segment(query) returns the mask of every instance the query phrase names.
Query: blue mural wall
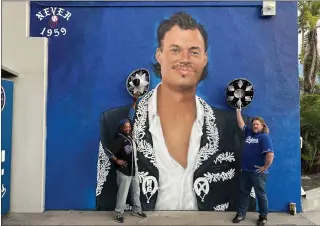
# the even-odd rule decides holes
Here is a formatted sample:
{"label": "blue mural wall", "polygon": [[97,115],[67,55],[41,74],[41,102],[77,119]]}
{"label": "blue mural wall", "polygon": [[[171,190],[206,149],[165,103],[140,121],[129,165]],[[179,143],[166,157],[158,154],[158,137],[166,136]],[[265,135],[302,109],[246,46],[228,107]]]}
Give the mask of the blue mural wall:
{"label": "blue mural wall", "polygon": [[10,195],[11,167],[12,140],[12,130],[13,108],[13,100],[14,84],[12,81],[1,79],[1,216],[10,212]]}
{"label": "blue mural wall", "polygon": [[[268,181],[269,207],[271,211],[287,211],[289,202],[296,202],[298,211],[301,211],[300,196],[300,147],[298,67],[297,52],[297,6],[295,2],[277,2],[277,15],[272,17],[261,17],[261,2],[131,2],[31,2],[31,36],[38,37],[45,36],[49,38],[49,74],[47,112],[46,177],[46,193],[45,206],[46,210],[61,209],[95,209],[96,203],[95,196],[98,146],[99,140],[99,118],[102,111],[111,108],[130,104],[132,100],[125,88],[125,82],[131,71],[143,67],[150,71],[157,45],[156,40],[156,28],[160,21],[178,11],[188,12],[204,25],[209,35],[209,77],[198,87],[198,95],[206,100],[211,105],[219,108],[234,111],[226,104],[225,89],[230,80],[241,77],[249,79],[255,87],[255,95],[252,104],[243,111],[246,115],[261,115],[269,125],[276,154],[272,172]],[[46,14],[43,10],[51,6],[61,7],[59,16],[50,21],[51,16],[41,17]],[[154,87],[160,81],[153,76],[151,86]],[[36,14],[42,10],[42,16]]]}

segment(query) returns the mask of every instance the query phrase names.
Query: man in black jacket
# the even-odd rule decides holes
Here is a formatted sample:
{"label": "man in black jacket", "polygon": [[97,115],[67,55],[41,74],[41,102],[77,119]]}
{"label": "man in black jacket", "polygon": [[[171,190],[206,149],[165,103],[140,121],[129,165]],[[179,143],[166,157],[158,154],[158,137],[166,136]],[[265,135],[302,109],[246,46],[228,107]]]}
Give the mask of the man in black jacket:
{"label": "man in black jacket", "polygon": [[115,217],[115,221],[119,223],[123,223],[124,221],[123,215],[126,205],[126,201],[130,187],[131,187],[131,197],[133,205],[133,210],[132,215],[137,216],[141,218],[146,218],[146,214],[142,213],[141,209],[140,196],[139,180],[137,174],[136,159],[133,148],[134,143],[131,136],[131,124],[129,119],[125,119],[120,122],[120,132],[116,136],[111,150],[112,154],[110,157],[116,164],[118,189],[116,205],[115,211],[116,213]]}

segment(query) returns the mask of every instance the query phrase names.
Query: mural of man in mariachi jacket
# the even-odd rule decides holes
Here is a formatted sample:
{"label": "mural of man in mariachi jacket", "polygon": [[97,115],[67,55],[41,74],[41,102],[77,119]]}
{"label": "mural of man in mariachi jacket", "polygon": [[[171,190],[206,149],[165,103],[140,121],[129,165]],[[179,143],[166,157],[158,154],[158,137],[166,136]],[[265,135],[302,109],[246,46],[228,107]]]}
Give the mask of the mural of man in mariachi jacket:
{"label": "mural of man in mariachi jacket", "polygon": [[[140,197],[143,210],[195,210],[218,211],[235,211],[237,206],[237,190],[243,138],[242,131],[238,128],[235,112],[220,110],[210,106],[202,99],[196,95],[196,89],[199,82],[207,76],[207,45],[208,35],[203,26],[195,21],[189,14],[183,12],[172,15],[169,19],[162,21],[157,30],[158,47],[155,56],[157,62],[154,66],[155,73],[160,76],[162,81],[157,87],[146,94],[138,103],[133,121],[133,136],[136,143],[136,152],[141,193]],[[107,124],[129,111],[128,106],[103,112],[101,119],[102,128],[100,149],[99,153],[97,199],[98,209],[100,204],[112,197],[111,186],[112,181],[108,170],[111,164],[104,154],[108,147],[106,138]],[[255,196],[252,190],[249,211],[255,209]]]}

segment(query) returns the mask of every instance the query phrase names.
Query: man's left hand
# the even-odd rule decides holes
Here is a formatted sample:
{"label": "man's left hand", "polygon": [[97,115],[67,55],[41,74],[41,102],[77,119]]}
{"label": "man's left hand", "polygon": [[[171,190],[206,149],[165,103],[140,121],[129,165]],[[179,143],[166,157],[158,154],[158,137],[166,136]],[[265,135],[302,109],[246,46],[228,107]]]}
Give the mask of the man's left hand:
{"label": "man's left hand", "polygon": [[256,172],[261,173],[263,173],[268,169],[264,166],[259,166],[255,165],[256,169],[257,168]]}

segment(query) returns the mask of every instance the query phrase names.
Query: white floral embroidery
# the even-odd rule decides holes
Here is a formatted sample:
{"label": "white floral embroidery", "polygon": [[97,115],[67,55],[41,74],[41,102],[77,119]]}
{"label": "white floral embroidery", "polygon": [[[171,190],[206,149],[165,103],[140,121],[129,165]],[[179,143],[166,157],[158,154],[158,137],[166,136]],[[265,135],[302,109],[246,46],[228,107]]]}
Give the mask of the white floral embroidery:
{"label": "white floral embroidery", "polygon": [[215,164],[219,163],[217,162],[222,163],[222,161],[226,161],[230,162],[235,161],[234,154],[234,153],[227,152],[225,153],[219,154],[217,158],[214,161]]}
{"label": "white floral embroidery", "polygon": [[194,181],[194,185],[193,190],[195,191],[196,195],[200,197],[201,198],[201,202],[204,202],[204,199],[207,194],[208,194],[210,189],[209,182],[206,177],[199,177]]}
{"label": "white floral embroidery", "polygon": [[230,170],[226,172],[216,173],[212,173],[208,172],[204,174],[203,173],[204,177],[199,177],[195,180],[194,184],[194,188],[193,188],[196,194],[196,195],[200,197],[202,202],[204,202],[205,195],[206,196],[209,192],[210,188],[209,183],[223,181],[228,180],[233,178],[235,174],[235,169],[230,169]]}
{"label": "white floral embroidery", "polygon": [[147,202],[148,204],[152,196],[156,193],[159,188],[157,179],[153,176],[149,175],[149,172],[145,172],[142,171],[138,172],[139,181],[142,185],[141,184],[142,189],[142,193],[146,196],[147,200]]}
{"label": "white floral embroidery", "polygon": [[208,142],[200,149],[196,165],[195,170],[199,168],[200,165],[205,161],[209,159],[212,155],[218,151],[219,139],[218,130],[215,123],[215,118],[216,120],[214,113],[212,109],[205,101],[198,97],[199,101],[203,105],[204,109],[205,122],[206,128],[207,138]]}
{"label": "white floral embroidery", "polygon": [[136,112],[136,118],[134,123],[133,132],[133,136],[136,142],[137,146],[137,152],[142,152],[145,157],[149,159],[152,164],[157,168],[156,160],[154,151],[151,145],[145,139],[144,141],[145,133],[146,123],[148,112],[148,101],[152,94],[153,94],[153,90],[152,90],[143,97],[139,103],[138,108]]}
{"label": "white floral embroidery", "polygon": [[138,173],[139,183],[142,183],[149,174],[149,172],[139,171]]}
{"label": "white floral embroidery", "polygon": [[250,193],[250,196],[254,198],[255,200],[256,196],[255,191],[253,186]]}
{"label": "white floral embroidery", "polygon": [[103,186],[107,179],[108,174],[110,169],[111,163],[109,159],[105,153],[101,141],[99,144],[99,152],[97,168],[97,183],[96,192],[96,196],[100,195],[103,188]]}
{"label": "white floral embroidery", "polygon": [[229,180],[233,178],[235,174],[235,169],[230,169],[230,170],[226,172],[217,173],[213,173],[207,172],[209,173],[204,174],[204,177],[210,182],[208,183],[214,182]]}
{"label": "white floral embroidery", "polygon": [[229,206],[229,202],[225,203],[220,205],[218,205],[212,208],[216,211],[225,211]]}

